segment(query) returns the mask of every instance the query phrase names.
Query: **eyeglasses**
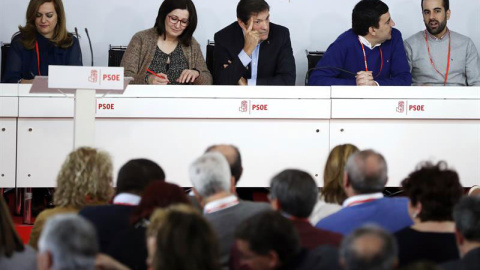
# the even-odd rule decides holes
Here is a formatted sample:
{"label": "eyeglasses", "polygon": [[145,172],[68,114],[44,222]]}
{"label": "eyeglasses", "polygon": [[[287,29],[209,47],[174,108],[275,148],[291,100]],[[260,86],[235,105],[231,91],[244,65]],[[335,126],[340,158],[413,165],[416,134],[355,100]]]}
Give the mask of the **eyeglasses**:
{"label": "eyeglasses", "polygon": [[179,21],[181,26],[182,27],[187,27],[189,25],[189,21],[187,19],[181,20],[176,16],[170,15],[168,15],[168,16],[170,23],[174,24],[175,26]]}

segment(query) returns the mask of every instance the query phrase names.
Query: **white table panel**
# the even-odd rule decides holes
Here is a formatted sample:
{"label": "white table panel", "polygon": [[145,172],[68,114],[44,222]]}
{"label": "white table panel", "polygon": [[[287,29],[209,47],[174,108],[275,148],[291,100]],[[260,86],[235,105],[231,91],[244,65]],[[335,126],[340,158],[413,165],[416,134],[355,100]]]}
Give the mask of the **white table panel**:
{"label": "white table panel", "polygon": [[0,118],[0,187],[4,188],[7,187],[15,187],[15,182],[16,178],[15,171],[16,158],[16,154],[17,126],[17,118]]}
{"label": "white table panel", "polygon": [[73,118],[74,114],[74,98],[58,97],[19,97],[19,117],[24,118],[24,117],[53,118]]}
{"label": "white table panel", "polygon": [[348,143],[354,144],[361,149],[373,149],[385,155],[389,168],[389,180],[386,186],[399,186],[401,182],[409,173],[413,171],[419,162],[427,160],[435,162],[444,160],[459,173],[460,179],[463,186],[467,187],[480,184],[480,120],[375,120],[371,119],[367,120],[354,119],[336,120],[331,120],[330,131],[330,144],[332,148],[339,144]]}
{"label": "white table panel", "polygon": [[424,87],[416,86],[374,87],[338,86],[332,86],[331,98],[336,99],[340,98],[347,99],[406,99],[480,99],[480,87],[477,86],[473,87]]}

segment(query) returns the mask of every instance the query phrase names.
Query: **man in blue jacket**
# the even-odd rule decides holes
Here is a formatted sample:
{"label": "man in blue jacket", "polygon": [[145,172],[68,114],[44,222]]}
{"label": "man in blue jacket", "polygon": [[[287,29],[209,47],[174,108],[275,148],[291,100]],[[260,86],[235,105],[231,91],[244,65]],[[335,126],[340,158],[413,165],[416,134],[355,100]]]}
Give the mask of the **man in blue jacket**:
{"label": "man in blue jacket", "polygon": [[381,86],[411,86],[412,78],[402,38],[400,31],[393,28],[395,24],[390,15],[388,6],[380,0],[362,0],[355,7],[352,14],[352,28],[340,35],[334,43],[330,45],[323,57],[318,63],[309,80],[309,85],[321,85],[325,86],[338,85]]}

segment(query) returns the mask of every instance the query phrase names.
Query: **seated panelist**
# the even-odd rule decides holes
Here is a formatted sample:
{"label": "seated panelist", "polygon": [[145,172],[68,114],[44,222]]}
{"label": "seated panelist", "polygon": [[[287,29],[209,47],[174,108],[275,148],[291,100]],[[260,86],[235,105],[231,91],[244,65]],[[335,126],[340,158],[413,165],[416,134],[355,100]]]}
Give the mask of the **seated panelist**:
{"label": "seated panelist", "polygon": [[212,84],[212,77],[207,67],[198,42],[192,37],[197,25],[197,16],[195,6],[191,0],[164,0],[160,7],[154,27],[137,33],[133,36],[123,57],[121,64],[124,68],[124,73],[125,77],[134,77],[133,84],[151,84],[156,85],[179,84],[200,84],[207,85]]}
{"label": "seated panelist", "polygon": [[240,0],[237,6],[237,20],[215,34],[214,65],[215,83],[221,85],[295,85],[296,71],[289,30],[285,27],[270,22],[269,4],[262,0]]}
{"label": "seated panelist", "polygon": [[4,77],[2,82],[7,83],[30,83],[36,75],[48,76],[48,65],[67,65],[82,66],[82,57],[81,50],[78,39],[66,31],[66,18],[62,0],[30,0],[26,14],[26,25],[19,27],[20,32],[12,38],[11,45],[6,58],[6,65]]}
{"label": "seated panelist", "polygon": [[354,7],[352,15],[352,28],[342,34],[329,47],[322,58],[318,63],[316,69],[310,74],[309,85],[320,85],[324,86],[339,85],[380,86],[411,86],[412,79],[400,31],[394,28],[395,24],[390,15],[388,6],[380,0],[362,0]]}

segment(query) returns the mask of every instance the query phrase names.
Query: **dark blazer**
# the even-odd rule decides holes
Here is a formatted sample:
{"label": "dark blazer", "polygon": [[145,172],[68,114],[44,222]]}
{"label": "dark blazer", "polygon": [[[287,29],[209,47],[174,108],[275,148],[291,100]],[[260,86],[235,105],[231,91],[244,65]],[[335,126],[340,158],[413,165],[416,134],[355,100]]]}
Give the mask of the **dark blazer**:
{"label": "dark blazer", "polygon": [[337,248],[340,246],[343,236],[340,234],[313,227],[308,221],[292,220],[292,223],[295,227],[299,235],[301,243],[301,246],[310,250],[314,249],[319,246],[324,245],[330,245]]}
{"label": "dark blazer", "polygon": [[[295,85],[296,74],[295,61],[293,54],[290,37],[289,30],[282,26],[270,23],[269,35],[267,40],[263,41],[260,46],[257,77],[257,85]],[[218,85],[237,85],[241,77],[247,78],[250,71],[244,66],[238,56],[244,46],[244,36],[241,28],[237,22],[235,22],[215,34],[214,65],[214,83]],[[231,60],[231,65],[227,62]],[[224,68],[225,63],[228,67]]]}
{"label": "dark blazer", "polygon": [[448,262],[442,265],[442,268],[446,270],[476,270],[480,269],[480,248],[476,248],[465,254],[465,256],[460,260]]}
{"label": "dark blazer", "polygon": [[89,206],[82,209],[78,214],[84,217],[92,223],[96,229],[100,248],[100,252],[105,253],[110,243],[118,233],[127,229],[130,227],[129,223],[129,219],[135,207],[136,206],[124,205],[103,205],[101,206]]}

